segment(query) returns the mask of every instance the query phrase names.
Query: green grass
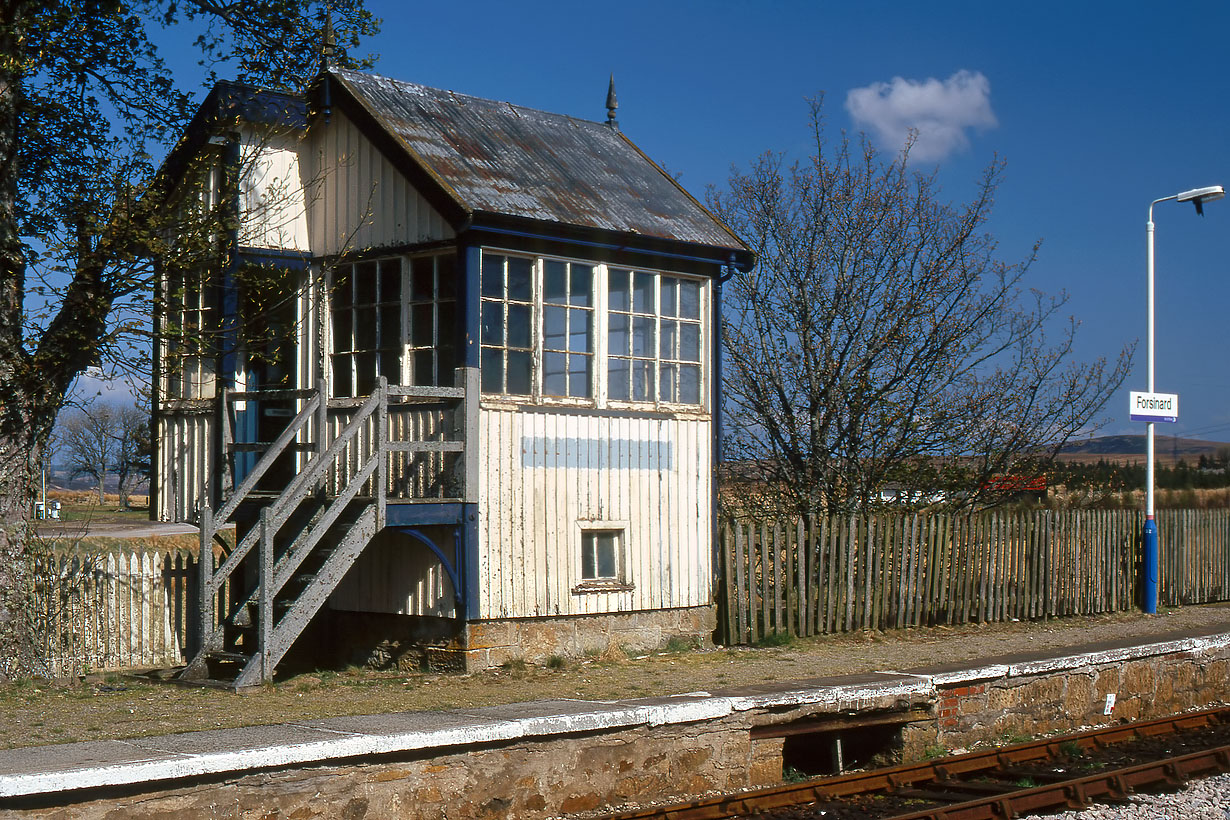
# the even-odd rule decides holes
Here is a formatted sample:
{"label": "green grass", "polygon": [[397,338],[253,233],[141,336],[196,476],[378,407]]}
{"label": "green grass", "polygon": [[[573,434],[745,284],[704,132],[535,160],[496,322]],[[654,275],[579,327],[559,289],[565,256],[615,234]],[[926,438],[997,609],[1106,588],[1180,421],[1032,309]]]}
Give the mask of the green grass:
{"label": "green grass", "polygon": [[774,632],[762,636],[756,643],[757,647],[768,648],[781,648],[793,646],[796,639],[789,632]]}

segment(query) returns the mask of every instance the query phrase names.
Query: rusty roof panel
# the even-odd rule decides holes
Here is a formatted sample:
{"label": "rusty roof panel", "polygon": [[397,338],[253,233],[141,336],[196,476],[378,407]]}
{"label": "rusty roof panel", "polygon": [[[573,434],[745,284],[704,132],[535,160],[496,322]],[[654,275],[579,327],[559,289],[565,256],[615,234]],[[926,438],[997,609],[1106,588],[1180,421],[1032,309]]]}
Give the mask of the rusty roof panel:
{"label": "rusty roof panel", "polygon": [[467,210],[500,214],[740,250],[745,246],[618,132],[607,125],[350,70],[332,72],[428,169],[447,185]]}

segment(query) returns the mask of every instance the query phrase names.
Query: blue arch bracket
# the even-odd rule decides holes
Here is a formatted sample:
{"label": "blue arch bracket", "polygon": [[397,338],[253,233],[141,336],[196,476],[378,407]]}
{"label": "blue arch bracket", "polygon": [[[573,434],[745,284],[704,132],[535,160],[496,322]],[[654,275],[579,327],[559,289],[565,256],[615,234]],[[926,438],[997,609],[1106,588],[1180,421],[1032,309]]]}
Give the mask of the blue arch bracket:
{"label": "blue arch bracket", "polygon": [[455,608],[458,619],[464,622],[466,618],[466,601],[464,580],[465,564],[463,560],[464,539],[460,527],[453,527],[454,541],[454,553],[451,557],[425,533],[416,527],[395,526],[390,528],[407,535],[429,549],[440,561],[453,587]]}

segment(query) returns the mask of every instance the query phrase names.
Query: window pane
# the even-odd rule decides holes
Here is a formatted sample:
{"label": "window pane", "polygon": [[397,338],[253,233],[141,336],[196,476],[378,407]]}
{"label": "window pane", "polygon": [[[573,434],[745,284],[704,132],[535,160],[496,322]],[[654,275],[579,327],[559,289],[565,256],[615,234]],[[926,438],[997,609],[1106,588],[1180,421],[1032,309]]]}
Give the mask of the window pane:
{"label": "window pane", "polygon": [[507,343],[509,347],[528,348],[532,347],[531,324],[531,306],[509,303],[507,307],[508,313],[508,334]]}
{"label": "window pane", "polygon": [[700,325],[690,323],[681,323],[680,330],[679,358],[685,361],[700,362]]}
{"label": "window pane", "polygon": [[433,345],[434,304],[429,303],[411,305],[411,333],[410,344],[416,347],[429,347]]}
{"label": "window pane", "polygon": [[633,317],[632,348],[632,355],[640,357],[651,357],[655,356],[654,331],[654,319],[647,317]]}
{"label": "window pane", "polygon": [[544,353],[543,358],[543,394],[554,396],[563,396],[568,395],[567,386],[567,356],[562,353]]}
{"label": "window pane", "polygon": [[532,357],[529,352],[515,351],[510,350],[507,354],[507,392],[511,394],[522,394],[527,395],[531,393],[532,375]]}
{"label": "window pane", "polygon": [[582,579],[593,579],[597,577],[596,543],[592,533],[583,533],[582,542]]}
{"label": "window pane", "polygon": [[453,344],[442,344],[436,349],[437,361],[437,379],[436,383],[445,386],[454,386],[456,380],[454,371],[456,366]]}
{"label": "window pane", "polygon": [[554,260],[548,260],[545,264],[545,280],[544,301],[562,304],[567,303],[567,291],[568,279],[567,264]]}
{"label": "window pane", "polygon": [[443,345],[452,341],[456,331],[456,310],[454,302],[440,302],[437,309],[437,345]]}
{"label": "window pane", "polygon": [[590,353],[591,320],[592,316],[591,311],[573,309],[569,311],[570,317],[569,350],[573,352]]}
{"label": "window pane", "polygon": [[661,281],[660,296],[661,303],[660,312],[662,316],[669,316],[673,317],[677,315],[677,293],[679,284],[679,280],[667,277],[662,277]]}
{"label": "window pane", "polygon": [[376,370],[376,352],[355,354],[356,395],[363,396],[370,395],[375,386]]}
{"label": "window pane", "polygon": [[450,253],[434,257],[438,276],[438,294],[440,299],[454,299],[456,294],[456,278],[455,259]]}
{"label": "window pane", "polygon": [[629,400],[629,359],[610,359],[608,366],[608,397],[615,400]]}
{"label": "window pane", "polygon": [[[382,306],[379,311],[380,318],[379,341],[379,346],[383,348],[401,347],[401,313],[400,304]],[[430,305],[425,306],[430,309]]]}
{"label": "window pane", "polygon": [[664,319],[661,321],[660,358],[667,359],[675,359],[678,331],[678,322],[670,320]]}
{"label": "window pane", "polygon": [[629,316],[625,314],[610,314],[608,321],[608,349],[610,354],[626,356],[630,354]]}
{"label": "window pane", "polygon": [[686,318],[700,319],[700,282],[681,279],[680,284],[679,316]]}
{"label": "window pane", "polygon": [[386,259],[379,262],[380,274],[380,301],[399,301],[401,294],[401,263],[399,259]]}
{"label": "window pane", "polygon": [[481,307],[481,343],[485,345],[502,345],[504,341],[503,310],[504,306],[501,302],[483,301]]}
{"label": "window pane", "polygon": [[632,370],[631,376],[632,386],[632,399],[636,401],[650,401],[654,399],[653,392],[653,371],[654,365],[653,361],[641,360],[631,360]]}
{"label": "window pane", "polygon": [[570,290],[570,303],[575,306],[589,306],[591,302],[591,297],[593,286],[593,266],[575,264],[571,266]]}
{"label": "window pane", "polygon": [[503,350],[484,347],[481,351],[480,365],[481,373],[481,387],[484,392],[499,393],[503,392]]}
{"label": "window pane", "polygon": [[568,309],[563,307],[548,305],[544,307],[544,348],[550,350],[564,350],[567,332],[566,328]]}
{"label": "window pane", "polygon": [[608,274],[608,303],[611,310],[627,311],[630,307],[629,294],[629,280],[630,272],[622,269],[611,269]]}
{"label": "window pane", "polygon": [[375,310],[356,310],[355,335],[355,350],[371,350],[378,347],[378,337]]}
{"label": "window pane", "polygon": [[676,365],[669,363],[664,363],[660,366],[659,399],[662,401],[675,402],[675,387]]}
{"label": "window pane", "polygon": [[592,366],[592,357],[573,355],[569,357],[569,389],[568,394],[573,397],[588,398],[592,396],[592,380],[591,376]]}
{"label": "window pane", "polygon": [[701,404],[700,389],[700,367],[691,365],[681,365],[679,371],[679,401],[683,403],[696,404]]}
{"label": "window pane", "polygon": [[332,367],[332,392],[335,397],[348,397],[353,396],[351,380],[351,357],[344,355],[334,355]]}
{"label": "window pane", "polygon": [[401,384],[401,380],[400,357],[397,351],[386,350],[380,353],[380,374],[386,378],[389,384]]}
{"label": "window pane", "polygon": [[505,256],[483,254],[481,272],[481,295],[486,297],[503,298],[504,291],[503,265]]}
{"label": "window pane", "polygon": [[613,578],[617,577],[616,556],[616,536],[612,533],[597,533],[595,541],[597,564],[597,577],[604,578]]}
{"label": "window pane", "polygon": [[411,260],[411,281],[409,298],[413,301],[431,300],[434,296],[434,274],[432,257],[422,257]]}
{"label": "window pane", "polygon": [[412,367],[411,382],[415,385],[429,386],[437,383],[433,372],[434,366],[434,350],[420,350],[412,353],[411,361]]}
{"label": "window pane", "polygon": [[373,262],[366,262],[356,266],[355,279],[355,296],[356,304],[371,304],[377,302],[377,264]]}
{"label": "window pane", "polygon": [[351,291],[351,281],[349,269],[335,273],[332,297],[334,307],[341,308],[352,304]]}
{"label": "window pane", "polygon": [[333,338],[335,351],[346,351],[353,350],[352,327],[352,315],[350,309],[333,312],[334,321]]}
{"label": "window pane", "polygon": [[532,261],[526,258],[508,257],[508,299],[519,301],[532,301]]}
{"label": "window pane", "polygon": [[654,313],[654,300],[653,296],[654,274],[635,272],[633,276],[633,311],[643,313]]}

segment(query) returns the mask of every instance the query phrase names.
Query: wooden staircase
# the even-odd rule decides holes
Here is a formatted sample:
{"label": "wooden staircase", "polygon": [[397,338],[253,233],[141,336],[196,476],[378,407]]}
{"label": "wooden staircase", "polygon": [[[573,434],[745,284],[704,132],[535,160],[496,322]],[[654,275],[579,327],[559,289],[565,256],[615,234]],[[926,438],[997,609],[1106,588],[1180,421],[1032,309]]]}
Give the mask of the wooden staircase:
{"label": "wooden staircase", "polygon": [[[381,378],[376,391],[358,407],[348,409],[349,419],[336,434],[329,434],[329,407],[324,386],[297,396],[311,396],[274,442],[237,446],[228,440],[226,395],[222,397],[225,474],[222,487],[229,486],[233,453],[260,449],[262,456],[216,511],[204,504],[200,516],[200,649],[178,677],[184,682],[239,690],[271,680],[275,669],[374,536],[385,526],[390,453],[462,451],[463,441],[388,442],[389,385]],[[277,495],[258,491],[258,486],[282,454],[295,451],[303,453],[295,475]],[[218,533],[240,518],[254,522],[227,554]],[[463,389],[427,388],[430,398],[463,398]],[[215,568],[215,543],[222,546],[223,558]],[[404,397],[413,391],[394,387],[396,395]],[[231,395],[252,399],[258,394],[248,393]]]}

